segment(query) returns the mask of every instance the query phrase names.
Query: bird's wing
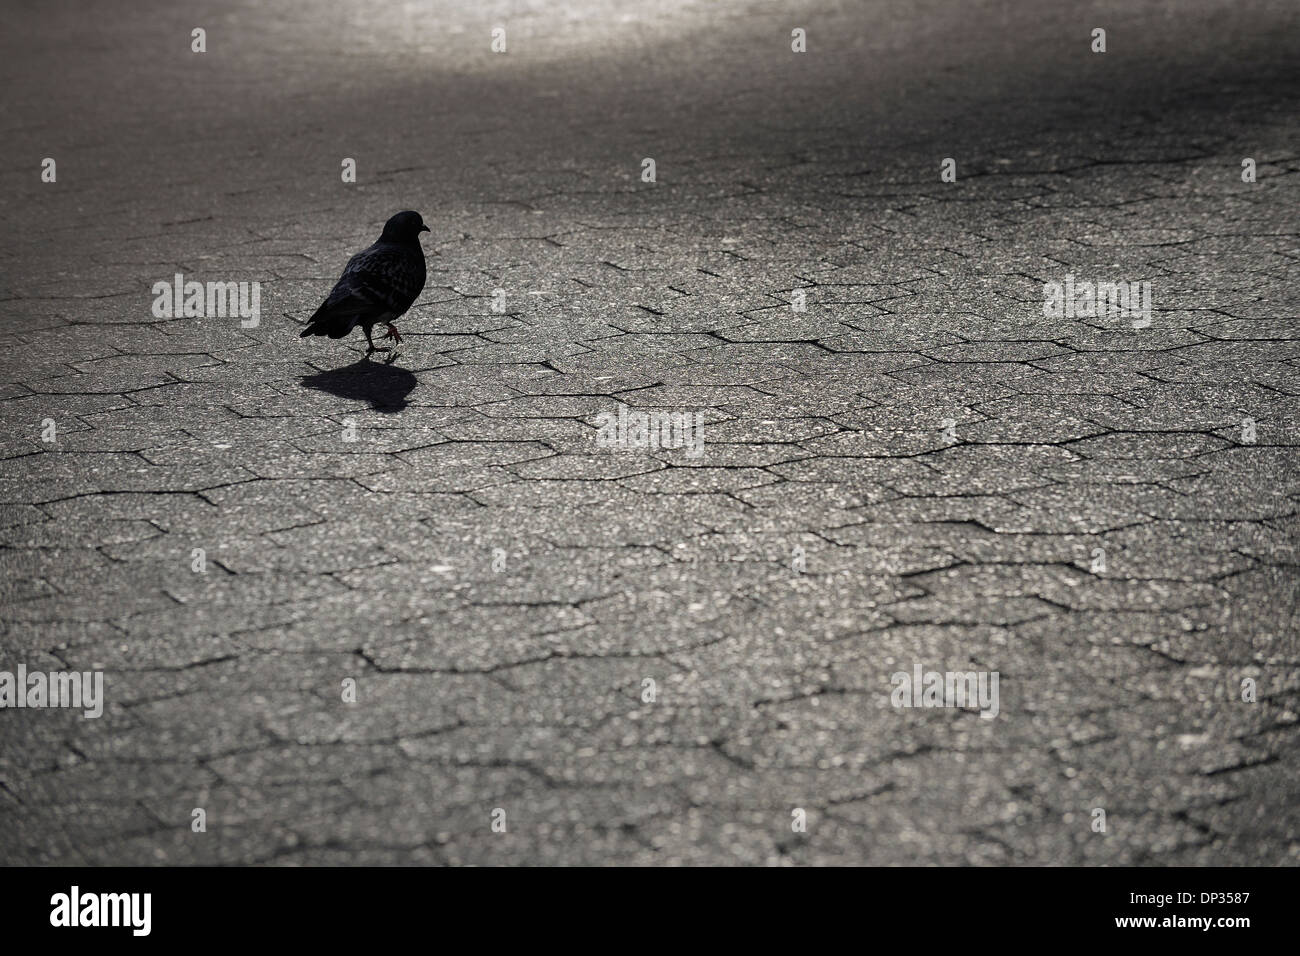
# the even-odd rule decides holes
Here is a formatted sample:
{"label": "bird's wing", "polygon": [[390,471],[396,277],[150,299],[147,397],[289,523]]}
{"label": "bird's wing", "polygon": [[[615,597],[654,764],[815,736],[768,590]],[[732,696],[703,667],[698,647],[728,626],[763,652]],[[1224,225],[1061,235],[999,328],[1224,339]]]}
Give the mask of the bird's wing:
{"label": "bird's wing", "polygon": [[385,244],[372,246],[355,255],[346,266],[340,279],[321,308],[333,315],[363,315],[369,312],[399,315],[407,311],[424,286],[425,272],[421,255],[403,247]]}

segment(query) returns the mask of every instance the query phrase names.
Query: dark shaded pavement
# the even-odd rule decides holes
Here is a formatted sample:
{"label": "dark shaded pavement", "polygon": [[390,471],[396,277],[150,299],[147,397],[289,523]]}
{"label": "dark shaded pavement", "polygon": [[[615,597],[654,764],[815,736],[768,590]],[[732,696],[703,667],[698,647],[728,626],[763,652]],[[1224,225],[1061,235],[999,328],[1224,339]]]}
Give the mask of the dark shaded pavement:
{"label": "dark shaded pavement", "polygon": [[[1287,3],[967,4],[582,3],[563,7],[411,3],[383,12],[321,0],[190,12],[173,4],[49,5],[6,13],[0,179],[2,669],[104,669],[109,702],[98,721],[55,710],[0,711],[0,858],[9,863],[981,863],[1296,864],[1300,843],[1297,761],[1297,232],[1296,5]],[[347,259],[404,207],[431,223],[427,290],[399,326],[406,341],[394,365],[359,362],[364,342],[300,341],[298,332]],[[599,448],[594,417],[619,406],[706,412],[705,455]],[[891,674],[923,668],[1000,672],[1000,715],[890,707]],[[151,286],[178,273],[202,281],[261,282],[261,322],[153,317]],[[1043,317],[1044,283],[1079,278],[1152,283],[1153,322]],[[791,28],[808,30],[808,54],[790,53]],[[1092,27],[1107,28],[1108,53],[1089,52]],[[207,29],[207,53],[189,52],[194,26]],[[496,25],[507,28],[507,54],[488,49]],[[357,183],[339,181],[344,157],[357,159]],[[57,159],[57,183],[39,181],[45,156]],[[657,183],[640,182],[642,158],[656,159]],[[957,160],[957,182],[939,181],[943,158]]]}

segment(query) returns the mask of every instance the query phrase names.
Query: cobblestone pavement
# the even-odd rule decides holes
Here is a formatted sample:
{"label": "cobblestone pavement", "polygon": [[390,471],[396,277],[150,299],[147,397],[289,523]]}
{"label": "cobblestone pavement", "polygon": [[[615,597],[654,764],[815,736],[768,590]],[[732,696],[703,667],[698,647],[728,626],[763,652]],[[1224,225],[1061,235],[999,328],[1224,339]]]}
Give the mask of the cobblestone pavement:
{"label": "cobblestone pavement", "polygon": [[[6,11],[0,271],[2,670],[104,670],[107,705],[99,720],[55,709],[0,712],[0,859],[7,863],[737,863],[1296,864],[1300,859],[1297,603],[1298,228],[1297,7],[1291,2],[854,4],[686,3],[371,5],[249,2],[191,12],[179,4],[39,5]],[[349,257],[404,207],[425,214],[430,277],[393,364],[361,361],[361,346],[296,336]],[[619,408],[702,412],[705,454],[599,447],[595,417]],[[913,669],[999,673],[1000,713],[891,707],[892,674]],[[261,320],[154,317],[152,285],[178,274],[197,281],[260,281]],[[1153,317],[1044,318],[1045,283],[1150,282]],[[190,52],[191,28],[206,28],[207,53]],[[808,53],[791,53],[792,28],[807,29]],[[489,50],[495,25],[507,27],[507,53]],[[1095,26],[1108,29],[1106,54],[1088,49]],[[40,182],[42,157],[57,160],[57,182]]]}

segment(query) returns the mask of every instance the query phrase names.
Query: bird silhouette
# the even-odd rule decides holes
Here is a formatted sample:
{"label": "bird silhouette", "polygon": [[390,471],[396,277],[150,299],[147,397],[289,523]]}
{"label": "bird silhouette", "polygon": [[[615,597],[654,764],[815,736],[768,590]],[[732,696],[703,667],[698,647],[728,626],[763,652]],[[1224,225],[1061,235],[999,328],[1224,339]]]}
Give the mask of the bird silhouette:
{"label": "bird silhouette", "polygon": [[384,337],[400,343],[402,338],[392,322],[407,311],[423,289],[426,279],[425,256],[419,240],[420,233],[430,231],[416,211],[403,211],[389,218],[377,242],[350,258],[339,280],[323,303],[312,316],[300,337],[312,335],[341,339],[358,326],[362,328],[369,346],[366,355],[389,350],[374,346],[370,331],[375,324],[385,324],[388,330]]}

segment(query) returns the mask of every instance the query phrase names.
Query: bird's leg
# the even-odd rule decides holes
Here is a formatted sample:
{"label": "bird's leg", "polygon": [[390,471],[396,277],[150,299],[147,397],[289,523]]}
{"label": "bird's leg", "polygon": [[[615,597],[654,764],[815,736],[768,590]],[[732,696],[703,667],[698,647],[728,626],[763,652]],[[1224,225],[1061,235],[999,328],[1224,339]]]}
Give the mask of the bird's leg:
{"label": "bird's leg", "polygon": [[386,352],[390,350],[387,348],[381,348],[374,346],[371,334],[371,326],[362,326],[368,345],[367,356],[375,352]]}
{"label": "bird's leg", "polygon": [[387,331],[384,338],[393,338],[397,344],[401,343],[402,339],[397,329],[390,323],[386,323]]}

